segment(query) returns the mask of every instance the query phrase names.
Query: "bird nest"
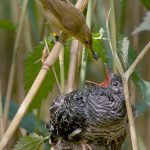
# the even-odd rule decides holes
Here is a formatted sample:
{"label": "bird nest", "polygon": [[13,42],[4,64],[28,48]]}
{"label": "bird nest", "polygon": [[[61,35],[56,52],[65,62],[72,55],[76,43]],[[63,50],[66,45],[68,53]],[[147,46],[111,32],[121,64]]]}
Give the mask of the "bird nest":
{"label": "bird nest", "polygon": [[120,150],[122,146],[122,142],[124,141],[120,141],[120,138],[118,142],[118,139],[111,141],[111,143],[102,143],[94,144],[96,143],[92,144],[94,143],[90,144],[92,143],[87,144],[83,142],[78,143],[74,143],[65,141],[62,140],[57,142],[57,144],[52,146],[51,149],[52,150],[111,150],[109,149],[114,150]]}

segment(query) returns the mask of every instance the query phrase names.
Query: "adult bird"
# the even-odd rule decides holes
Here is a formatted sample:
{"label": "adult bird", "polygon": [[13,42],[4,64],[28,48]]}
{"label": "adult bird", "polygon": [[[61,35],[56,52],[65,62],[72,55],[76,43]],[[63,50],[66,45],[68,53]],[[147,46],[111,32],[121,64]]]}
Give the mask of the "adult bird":
{"label": "adult bird", "polygon": [[89,86],[81,90],[76,90],[71,92],[67,94],[62,95],[55,99],[50,109],[50,119],[47,125],[48,130],[49,128],[51,142],[57,150],[66,149],[63,147],[70,145],[67,149],[72,150],[76,148],[70,146],[72,145],[80,145],[84,149],[90,149],[96,150],[102,148],[100,147],[105,147],[106,150],[120,150],[123,142],[126,136],[127,117],[126,110],[125,101],[122,82],[120,77],[107,69],[107,76],[104,82],[100,84],[96,83],[93,83]]}
{"label": "adult bird", "polygon": [[[99,57],[99,55],[93,50],[92,45],[92,34],[88,26],[87,26],[85,18],[82,12],[77,8],[70,2],[67,0],[40,0],[41,3],[44,9],[45,14],[47,19],[50,30],[58,35],[62,32],[68,35],[70,35],[74,37],[84,44],[92,53],[93,57],[97,60]],[[61,42],[61,39],[60,40]]]}

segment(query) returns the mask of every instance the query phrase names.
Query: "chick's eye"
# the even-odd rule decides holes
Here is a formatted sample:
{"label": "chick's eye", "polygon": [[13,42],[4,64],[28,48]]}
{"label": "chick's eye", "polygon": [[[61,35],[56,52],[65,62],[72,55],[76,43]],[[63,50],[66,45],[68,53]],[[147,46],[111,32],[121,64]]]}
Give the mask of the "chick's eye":
{"label": "chick's eye", "polygon": [[119,82],[117,81],[112,83],[114,87],[115,86],[118,86],[119,84]]}

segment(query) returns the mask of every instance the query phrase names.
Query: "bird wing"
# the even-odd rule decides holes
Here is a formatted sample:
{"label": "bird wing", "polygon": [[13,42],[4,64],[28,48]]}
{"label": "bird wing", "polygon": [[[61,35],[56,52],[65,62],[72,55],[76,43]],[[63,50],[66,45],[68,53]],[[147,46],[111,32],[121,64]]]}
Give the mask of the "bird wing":
{"label": "bird wing", "polygon": [[40,0],[45,10],[50,10],[53,15],[58,19],[60,20],[59,15],[57,13],[55,4],[55,0]]}
{"label": "bird wing", "polygon": [[65,95],[61,96],[55,100],[55,101],[50,109],[50,128],[53,129],[52,134],[52,136],[63,137],[63,138],[68,140],[69,136],[69,135],[73,135],[72,132],[73,134],[76,130],[75,137],[72,138],[79,138],[78,135],[86,126],[86,121],[87,117],[85,111],[86,104],[83,99],[82,92],[82,91],[77,90]]}
{"label": "bird wing", "polygon": [[52,12],[55,16],[62,24],[65,28],[66,29],[71,32],[78,32],[82,26],[85,22],[85,18],[82,12],[71,3],[65,0],[66,1],[54,0],[49,0],[49,8],[50,8]]}

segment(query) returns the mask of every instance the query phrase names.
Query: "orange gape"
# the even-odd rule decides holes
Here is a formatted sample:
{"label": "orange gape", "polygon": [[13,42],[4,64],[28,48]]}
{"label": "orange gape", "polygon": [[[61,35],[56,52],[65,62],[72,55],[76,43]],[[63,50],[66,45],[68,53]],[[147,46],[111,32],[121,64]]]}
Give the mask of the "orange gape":
{"label": "orange gape", "polygon": [[110,73],[110,71],[107,65],[105,63],[106,72],[106,76],[103,82],[102,83],[98,83],[91,81],[86,80],[86,83],[89,83],[97,85],[97,86],[106,87],[111,83],[111,79],[109,71]]}

